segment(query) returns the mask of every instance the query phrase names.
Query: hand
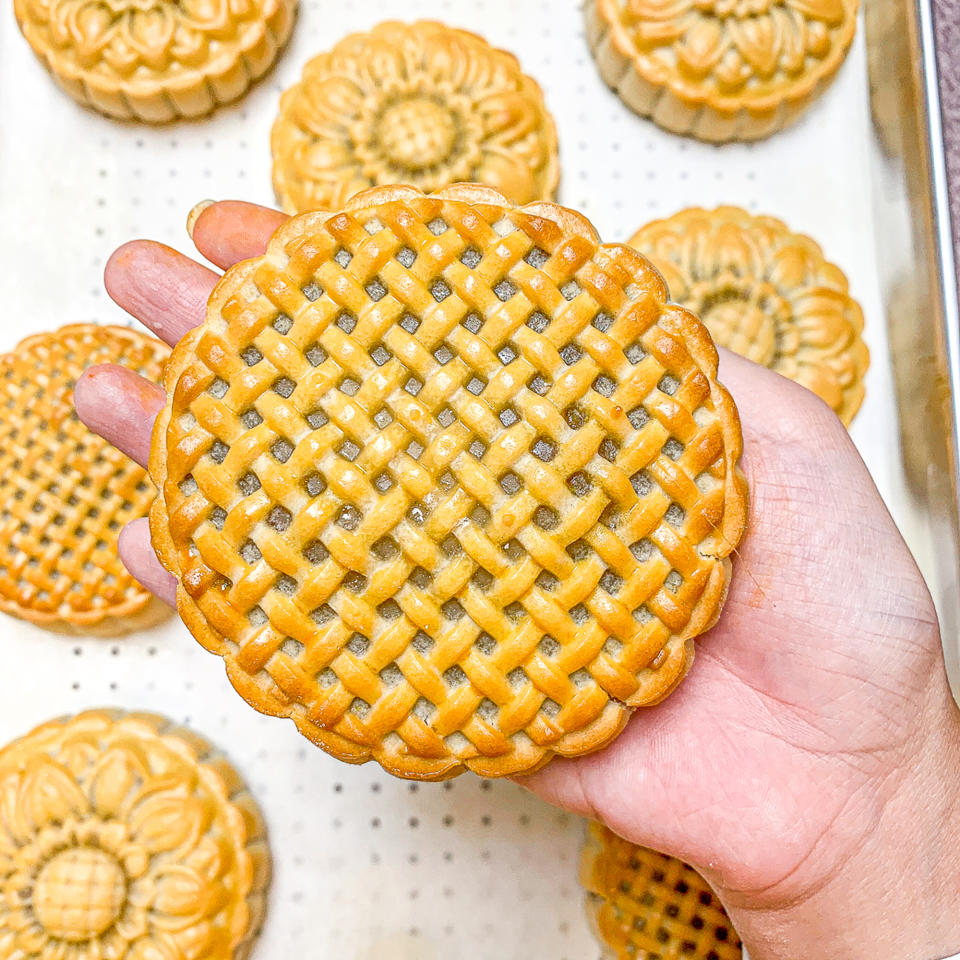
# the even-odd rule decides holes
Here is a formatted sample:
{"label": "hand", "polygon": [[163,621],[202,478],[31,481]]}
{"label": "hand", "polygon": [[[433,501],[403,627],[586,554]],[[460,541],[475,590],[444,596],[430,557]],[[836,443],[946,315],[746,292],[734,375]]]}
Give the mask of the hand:
{"label": "hand", "polygon": [[[721,623],[698,643],[694,667],[675,693],[662,705],[637,711],[621,736],[606,750],[585,758],[555,761],[523,783],[554,804],[602,820],[626,838],[682,857],[706,874],[721,895],[754,960],[830,952],[830,956],[929,960],[960,950],[960,722],[947,685],[935,613],[925,585],[843,427],[830,410],[805,389],[725,352],[720,374],[737,401],[743,423],[752,512]],[[171,345],[201,320],[218,274],[160,244],[137,240],[115,252],[104,278],[111,297]],[[142,464],[148,456],[152,421],[164,402],[163,389],[118,366],[90,369],[76,385],[76,409],[85,423]],[[193,235],[199,251],[220,268],[261,253],[284,215],[247,204],[219,202],[197,218]],[[155,559],[143,519],[121,533],[120,553],[134,577],[172,604],[175,582]]]}

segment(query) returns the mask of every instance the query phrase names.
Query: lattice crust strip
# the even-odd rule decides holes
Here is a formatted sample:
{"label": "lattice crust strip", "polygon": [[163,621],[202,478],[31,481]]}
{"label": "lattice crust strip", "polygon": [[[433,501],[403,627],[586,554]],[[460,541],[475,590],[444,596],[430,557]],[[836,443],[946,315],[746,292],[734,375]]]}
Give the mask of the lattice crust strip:
{"label": "lattice crust strip", "polygon": [[703,877],[682,861],[630,843],[597,823],[589,823],[581,863],[581,882],[587,893],[587,912],[594,931],[604,948],[604,956],[610,960],[740,960],[742,953],[740,940],[719,900]]}
{"label": "lattice crust strip", "polygon": [[88,366],[113,362],[123,364],[153,380],[159,379],[169,349],[154,337],[121,327],[73,325],[27,338],[10,353],[0,357],[0,610],[54,630],[112,635],[148,625],[166,615],[166,610],[125,570],[117,554],[117,536],[125,523],[146,515],[156,493],[144,470],[88,429],[76,418],[71,395],[77,378]]}
{"label": "lattice crust strip", "polygon": [[571,755],[600,747],[620,731],[632,706],[657,702],[680,681],[692,657],[691,639],[714,623],[727,587],[729,559],[745,524],[745,486],[735,466],[742,442],[736,409],[716,378],[717,354],[702,323],[666,301],[663,282],[647,261],[623,245],[601,245],[590,223],[573,212],[547,202],[514,209],[492,189],[461,185],[427,198],[410,188],[376,188],[356,196],[342,213],[309,213],[290,220],[273,238],[266,255],[229,270],[210,300],[206,322],[176,348],[167,370],[168,404],[156,423],[150,470],[162,493],[150,519],[157,556],[179,578],[179,612],[200,643],[224,657],[232,684],[260,711],[292,718],[306,736],[343,760],[375,759],[398,775],[435,779],[470,769],[491,776],[532,769],[556,753]]}

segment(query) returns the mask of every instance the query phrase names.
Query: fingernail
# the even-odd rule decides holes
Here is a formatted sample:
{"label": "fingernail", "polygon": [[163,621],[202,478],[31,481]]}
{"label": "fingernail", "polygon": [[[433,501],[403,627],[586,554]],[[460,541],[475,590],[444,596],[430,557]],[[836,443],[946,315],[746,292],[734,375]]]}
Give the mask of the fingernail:
{"label": "fingernail", "polygon": [[195,224],[200,215],[209,207],[213,205],[215,201],[210,199],[206,199],[195,204],[188,214],[186,222],[187,231],[191,239],[193,239]]}

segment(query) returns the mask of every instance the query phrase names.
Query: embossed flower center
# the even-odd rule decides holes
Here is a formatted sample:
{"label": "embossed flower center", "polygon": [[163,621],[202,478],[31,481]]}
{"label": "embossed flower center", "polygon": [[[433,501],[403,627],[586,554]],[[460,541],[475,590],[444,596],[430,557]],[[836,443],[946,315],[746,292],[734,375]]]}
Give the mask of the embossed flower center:
{"label": "embossed flower center", "polygon": [[395,101],[383,110],[376,125],[375,133],[386,159],[395,167],[419,171],[444,164],[455,150],[460,136],[460,125],[457,118],[449,108],[436,99],[419,94]]}
{"label": "embossed flower center", "polygon": [[769,13],[772,8],[777,4],[777,0],[697,0],[695,7],[703,13],[722,19],[728,18],[743,19],[753,16],[758,16]]}
{"label": "embossed flower center", "polygon": [[757,363],[770,367],[774,366],[780,350],[780,336],[782,328],[790,320],[790,307],[770,284],[746,279],[725,279],[714,282],[707,282],[696,285],[691,291],[691,307],[701,318],[717,343]]}
{"label": "embossed flower center", "polygon": [[127,896],[126,878],[121,866],[112,855],[93,847],[73,847],[61,851],[45,863],[38,874],[33,893],[34,916],[51,937],[71,942],[81,942],[97,938],[112,926],[120,916]]}

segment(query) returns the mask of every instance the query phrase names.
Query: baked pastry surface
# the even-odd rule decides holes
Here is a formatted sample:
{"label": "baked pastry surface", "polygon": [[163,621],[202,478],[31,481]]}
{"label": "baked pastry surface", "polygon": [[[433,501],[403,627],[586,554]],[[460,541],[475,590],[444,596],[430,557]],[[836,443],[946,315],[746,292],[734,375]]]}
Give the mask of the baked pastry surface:
{"label": "baked pastry surface", "polygon": [[587,838],[581,859],[581,883],[587,892],[587,914],[608,960],[740,960],[742,953],[741,943],[719,900],[701,875],[679,860],[628,842],[597,822],[587,824]]}
{"label": "baked pastry surface", "polygon": [[436,779],[470,769],[485,776],[531,770],[556,754],[577,755],[602,746],[619,732],[633,707],[658,701],[674,688],[690,665],[693,637],[714,623],[725,595],[732,552],[744,527],[746,490],[736,466],[741,446],[739,418],[727,392],[716,380],[717,353],[703,325],[684,309],[666,304],[662,279],[626,245],[601,244],[588,220],[549,202],[514,208],[494,189],[460,184],[430,197],[406,187],[375,188],[351,199],[344,212],[295,216],[274,235],[265,256],[230,269],[211,297],[206,321],[175,348],[165,376],[169,400],[156,422],[149,470],[161,491],[150,517],[158,558],[178,578],[178,610],[196,639],[224,658],[233,686],[262,712],[291,718],[307,737],[344,761],[375,759],[393,774]]}
{"label": "baked pastry surface", "polygon": [[283,209],[291,213],[315,209],[338,210],[356,192],[378,184],[404,183],[430,193],[457,181],[478,181],[494,187],[518,204],[553,197],[559,181],[556,128],[537,82],[523,73],[515,56],[494,48],[477,35],[429,20],[410,24],[383,22],[368,33],[353,34],[305,65],[301,81],[283,94],[271,138],[275,192]]}
{"label": "baked pastry surface", "polygon": [[72,393],[76,380],[89,365],[119,362],[156,381],[170,350],[155,338],[124,327],[74,325],[29,337],[0,360],[0,610],[42,626],[64,632],[113,636],[160,621],[168,612],[126,571],[117,554],[117,537],[125,523],[146,515],[156,492],[144,470],[81,424],[73,408]]}
{"label": "baked pastry surface", "polygon": [[264,824],[254,799],[229,761],[200,736],[154,714],[96,710],[46,723],[0,750],[0,852],[0,955],[21,960],[143,960],[157,956],[177,960],[244,960],[261,924],[270,869]]}
{"label": "baked pastry surface", "polygon": [[766,137],[792,122],[832,79],[848,52],[856,28],[857,0],[680,0],[671,4],[654,0],[585,0],[587,38],[604,80],[633,110],[672,132],[691,135],[707,141],[752,140]]}
{"label": "baked pastry surface", "polygon": [[809,237],[791,232],[783,222],[768,216],[756,216],[740,208],[728,206],[709,210],[690,208],[641,228],[628,242],[651,260],[665,278],[672,298],[700,316],[716,342],[807,387],[829,404],[848,427],[862,403],[869,352],[862,339],[863,315],[859,304],[850,296],[847,278],[837,266],[827,261],[820,247]]}
{"label": "baked pastry surface", "polygon": [[63,89],[83,104],[116,118],[157,123],[200,116],[241,96],[253,82],[269,69],[291,32],[297,0],[63,0],[14,0],[14,10],[21,30],[35,52]]}

